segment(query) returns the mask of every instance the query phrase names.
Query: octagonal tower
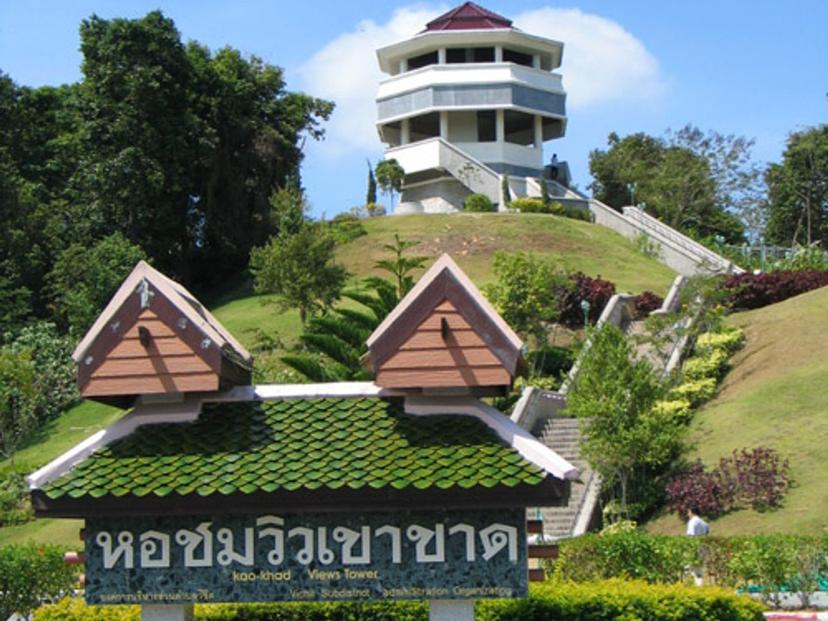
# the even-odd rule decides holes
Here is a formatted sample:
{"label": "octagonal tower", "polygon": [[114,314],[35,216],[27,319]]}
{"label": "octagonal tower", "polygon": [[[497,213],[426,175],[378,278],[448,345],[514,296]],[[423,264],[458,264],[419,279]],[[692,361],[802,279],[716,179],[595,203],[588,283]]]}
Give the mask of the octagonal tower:
{"label": "octagonal tower", "polygon": [[[462,209],[464,197],[473,192],[484,193],[503,210],[505,201],[501,194],[502,176],[508,176],[511,196],[538,195],[539,186],[535,179],[551,172],[544,167],[543,142],[564,136],[566,124],[565,95],[560,74],[554,73],[561,63],[563,43],[528,34],[513,27],[511,21],[469,1],[429,22],[423,31],[411,38],[377,50],[380,67],[389,77],[381,81],[377,97],[378,131],[386,146],[385,159],[396,159],[406,172],[402,196],[395,213],[448,212]],[[567,176],[565,166],[558,170]]]}

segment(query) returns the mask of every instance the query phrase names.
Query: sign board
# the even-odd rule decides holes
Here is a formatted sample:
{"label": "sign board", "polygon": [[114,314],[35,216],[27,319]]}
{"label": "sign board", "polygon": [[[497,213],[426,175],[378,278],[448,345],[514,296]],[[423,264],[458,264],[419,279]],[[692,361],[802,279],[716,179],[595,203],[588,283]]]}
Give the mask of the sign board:
{"label": "sign board", "polygon": [[523,597],[527,594],[525,511],[521,509],[471,511],[436,511],[353,514],[343,513],[292,515],[281,514],[120,518],[89,518],[86,522],[86,601],[92,604],[376,600],[415,599],[467,599]]}

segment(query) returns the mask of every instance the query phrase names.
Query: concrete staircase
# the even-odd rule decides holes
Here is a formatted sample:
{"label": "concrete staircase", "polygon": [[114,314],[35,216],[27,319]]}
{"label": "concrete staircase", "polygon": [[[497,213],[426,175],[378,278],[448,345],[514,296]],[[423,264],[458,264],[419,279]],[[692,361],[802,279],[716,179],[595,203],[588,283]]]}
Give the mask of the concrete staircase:
{"label": "concrete staircase", "polygon": [[[542,423],[533,431],[543,442],[547,446],[578,468],[581,480],[572,482],[569,502],[566,507],[542,508],[540,512],[544,525],[544,539],[555,540],[576,536],[586,531],[591,516],[583,516],[582,511],[585,505],[594,503],[587,502],[589,496],[598,493],[597,477],[586,460],[582,458],[579,445],[581,437],[579,420],[568,418],[551,418]],[[530,511],[529,518],[536,518],[536,512]]]}

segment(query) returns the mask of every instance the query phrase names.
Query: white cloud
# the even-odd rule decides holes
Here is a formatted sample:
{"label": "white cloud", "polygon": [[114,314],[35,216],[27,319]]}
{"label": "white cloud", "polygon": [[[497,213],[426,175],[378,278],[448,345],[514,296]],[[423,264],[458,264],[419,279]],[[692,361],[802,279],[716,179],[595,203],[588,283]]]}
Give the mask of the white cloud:
{"label": "white cloud", "polygon": [[[333,100],[337,104],[334,114],[327,126],[327,138],[318,147],[322,154],[332,158],[378,153],[382,148],[375,127],[376,115],[375,96],[378,83],[383,77],[378,66],[375,51],[378,47],[409,37],[422,30],[426,23],[446,10],[445,6],[427,7],[416,5],[397,9],[387,23],[378,24],[372,20],[364,20],[352,31],[340,35],[306,61],[300,69],[304,89],[313,95]],[[565,42],[562,71],[568,96],[568,109],[576,110],[595,105],[628,101],[647,101],[659,98],[663,94],[664,84],[657,61],[641,42],[616,22],[575,9],[562,9],[545,7],[514,16],[514,25],[526,32]]]}
{"label": "white cloud", "polygon": [[568,96],[567,101],[570,110],[578,110],[594,105],[627,101],[645,101],[661,98],[665,88],[657,61],[641,42],[616,22],[596,15],[584,13],[577,9],[563,9],[546,7],[518,15],[514,21],[515,26],[529,33],[564,42],[563,64],[560,70]]}
{"label": "white cloud", "polygon": [[300,69],[306,92],[332,100],[337,104],[331,121],[326,124],[326,138],[319,148],[331,156],[352,155],[356,151],[363,153],[382,150],[376,129],[376,110],[375,97],[379,81],[384,77],[377,64],[376,49],[394,42],[408,38],[421,31],[427,22],[446,11],[446,7],[427,8],[420,6],[398,8],[386,24],[378,24],[371,20],[363,20],[353,31],[340,35],[311,57]]}

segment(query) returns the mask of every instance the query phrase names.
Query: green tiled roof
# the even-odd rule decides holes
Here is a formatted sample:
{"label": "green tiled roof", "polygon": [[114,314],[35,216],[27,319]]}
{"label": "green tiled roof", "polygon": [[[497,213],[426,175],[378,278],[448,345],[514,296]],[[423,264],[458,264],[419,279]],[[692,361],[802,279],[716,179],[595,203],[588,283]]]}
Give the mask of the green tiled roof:
{"label": "green tiled roof", "polygon": [[428,489],[514,487],[520,484],[536,485],[545,479],[545,473],[499,439],[485,424],[471,417],[454,415],[419,417],[404,414],[401,400],[372,398],[356,399],[322,399],[208,404],[196,422],[181,424],[156,424],[139,427],[133,434],[107,447],[100,449],[63,476],[41,488],[49,498],[162,497],[174,493],[202,496],[323,489]]}

